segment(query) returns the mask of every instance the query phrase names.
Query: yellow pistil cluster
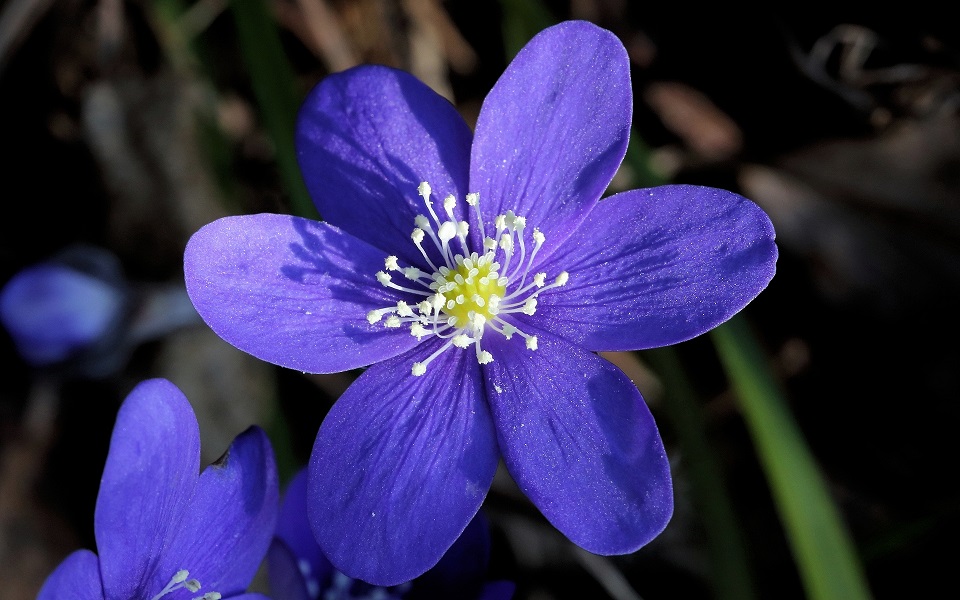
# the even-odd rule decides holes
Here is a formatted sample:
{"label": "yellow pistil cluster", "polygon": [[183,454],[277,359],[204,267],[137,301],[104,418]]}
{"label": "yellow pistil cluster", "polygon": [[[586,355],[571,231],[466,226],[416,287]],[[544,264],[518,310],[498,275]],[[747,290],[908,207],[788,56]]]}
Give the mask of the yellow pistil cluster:
{"label": "yellow pistil cluster", "polygon": [[[420,340],[431,335],[446,341],[442,346],[422,361],[413,363],[411,371],[414,376],[421,376],[436,357],[453,347],[463,349],[474,347],[478,363],[484,365],[494,361],[492,354],[480,347],[485,332],[494,331],[509,341],[515,335],[522,337],[526,348],[534,352],[538,346],[537,336],[520,331],[512,314],[535,315],[539,293],[567,284],[569,274],[561,271],[551,284],[546,283],[546,273],[532,271],[536,257],[545,240],[544,234],[534,227],[531,233],[527,228],[526,219],[510,210],[496,217],[490,231],[485,227],[479,208],[479,194],[467,194],[466,201],[475,214],[478,229],[482,237],[482,253],[469,251],[469,222],[455,218],[456,200],[451,194],[444,198],[442,204],[446,219],[439,217],[430,199],[432,189],[425,181],[417,189],[430,216],[417,215],[411,237],[430,271],[411,266],[403,267],[396,256],[386,256],[383,269],[374,275],[381,285],[405,294],[408,300],[400,300],[394,305],[369,311],[366,318],[371,325],[382,320],[385,327],[393,329],[409,325],[409,333]],[[436,264],[423,243],[432,243],[440,262]],[[393,280],[400,275],[410,283],[404,285]]]}
{"label": "yellow pistil cluster", "polygon": [[471,257],[459,261],[454,271],[442,266],[437,289],[447,300],[441,308],[442,312],[455,320],[449,323],[455,327],[463,327],[476,322],[478,316],[489,322],[499,311],[499,305],[506,292],[506,279],[501,280],[497,271],[499,264],[495,262],[489,262],[486,256],[478,256],[474,253]]}

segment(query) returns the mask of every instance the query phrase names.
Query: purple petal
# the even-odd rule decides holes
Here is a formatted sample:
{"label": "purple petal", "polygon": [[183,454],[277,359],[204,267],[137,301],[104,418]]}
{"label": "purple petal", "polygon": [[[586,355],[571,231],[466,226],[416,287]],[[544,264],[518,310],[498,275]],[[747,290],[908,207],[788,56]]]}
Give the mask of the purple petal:
{"label": "purple petal", "polygon": [[630,350],[657,347],[684,341],[705,332],[730,318],[763,290],[774,274],[777,252],[772,225],[763,210],[738,194],[712,188],[684,185],[674,185],[622,193],[601,202],[558,253],[536,269],[552,275],[566,269],[570,275],[567,286],[540,294],[536,316],[529,320],[591,350]]}
{"label": "purple petal", "polygon": [[447,194],[454,194],[462,208],[465,196],[472,134],[453,106],[410,74],[382,66],[361,66],[326,78],[311,92],[301,109],[297,126],[297,151],[305,182],[321,214],[326,221],[413,265],[423,267],[423,259],[410,239],[416,214],[428,214],[417,190],[421,182],[428,181],[434,191],[433,198],[441,202]]}
{"label": "purple petal", "polygon": [[419,301],[380,286],[374,274],[383,269],[385,254],[365,243],[327,224],[284,215],[263,214],[220,219],[200,229],[189,241],[185,254],[185,274],[188,293],[201,316],[215,332],[231,344],[263,360],[297,370],[323,373],[344,371],[383,360],[413,347],[418,342],[405,330],[388,330],[380,323],[371,325],[365,317],[370,310],[396,305],[398,300]]}
{"label": "purple petal", "polygon": [[191,406],[180,390],[167,380],[155,379],[140,383],[128,396],[119,410],[97,500],[94,525],[104,588],[109,598],[151,597],[155,594],[144,588],[162,552],[171,542],[193,494],[199,470],[200,447],[198,425]]}
{"label": "purple petal", "polygon": [[299,562],[305,560],[309,564],[311,575],[318,581],[325,581],[334,569],[323,555],[310,527],[307,515],[307,469],[303,469],[288,483],[277,524],[275,536],[283,541]]}
{"label": "purple petal", "polygon": [[467,597],[467,590],[479,590],[484,582],[488,566],[490,550],[490,540],[489,527],[482,511],[477,513],[464,531],[436,565],[416,580],[413,587],[418,597],[440,598]]}
{"label": "purple petal", "polygon": [[90,550],[78,550],[69,555],[48,577],[38,595],[36,600],[104,600],[104,593],[101,582],[98,557]]}
{"label": "purple petal", "polygon": [[0,320],[9,332],[24,359],[35,365],[46,365],[67,359],[73,353],[98,341],[119,319],[124,302],[123,294],[113,286],[102,280],[60,265],[42,264],[20,271],[0,290]]}
{"label": "purple petal", "polygon": [[[274,539],[267,554],[269,582],[272,595],[278,599],[287,600],[313,600],[317,597],[311,593],[306,577],[300,567],[300,559],[282,539]],[[320,579],[313,579],[313,584],[319,591]]]}
{"label": "purple petal", "polygon": [[516,587],[515,583],[508,581],[496,581],[488,583],[484,586],[477,600],[511,600],[514,595]]}
{"label": "purple petal", "polygon": [[487,391],[504,460],[515,481],[552,524],[578,545],[596,554],[620,554],[635,551],[662,531],[672,514],[672,493],[669,466],[655,422],[635,386],[622,372],[608,362],[548,334],[534,331],[538,336],[539,350],[527,351],[522,343],[502,340],[490,347],[495,360],[483,368],[488,378]]}
{"label": "purple petal", "polygon": [[194,497],[181,522],[177,535],[164,550],[151,589],[162,589],[177,570],[184,569],[202,584],[201,592],[218,592],[227,597],[245,591],[265,555],[273,535],[279,504],[278,484],[272,449],[264,432],[257,427],[251,427],[236,439],[223,457],[203,471],[199,479]]}
{"label": "purple petal", "polygon": [[415,351],[369,368],[340,398],[322,424],[311,456],[308,479],[308,515],[320,546],[334,566],[347,575],[376,585],[391,586],[411,580],[436,564],[474,517],[490,486],[498,458],[493,426],[483,394],[479,370],[473,353],[450,349],[429,364],[425,375],[416,378],[410,374],[413,361],[423,359],[440,345],[440,340],[425,343]]}
{"label": "purple petal", "polygon": [[542,255],[552,253],[600,198],[623,159],[629,138],[632,104],[628,57],[623,46],[613,34],[587,22],[573,21],[548,28],[533,38],[514,59],[485,100],[477,123],[470,173],[470,191],[480,192],[480,203],[488,228],[494,217],[509,209],[527,218],[528,228],[537,227],[547,236]]}

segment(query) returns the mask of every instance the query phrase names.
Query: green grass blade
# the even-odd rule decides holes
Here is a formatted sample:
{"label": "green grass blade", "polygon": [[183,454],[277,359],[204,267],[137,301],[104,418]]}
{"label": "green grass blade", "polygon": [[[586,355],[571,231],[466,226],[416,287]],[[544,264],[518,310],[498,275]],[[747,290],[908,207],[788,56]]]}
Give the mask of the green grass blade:
{"label": "green grass blade", "polygon": [[300,216],[315,218],[319,217],[306,189],[297,163],[294,145],[294,131],[296,118],[302,99],[297,89],[293,72],[283,50],[278,29],[272,16],[267,10],[262,0],[233,0],[230,5],[236,24],[243,57],[246,63],[264,124],[274,144],[278,166],[289,195],[292,212]]}
{"label": "green grass blade", "polygon": [[808,596],[816,600],[855,600],[871,598],[854,546],[840,517],[817,465],[797,426],[759,345],[746,323],[738,316],[710,333],[722,363],[738,397],[741,410],[767,477]]}
{"label": "green grass blade", "polygon": [[670,346],[641,352],[642,356],[658,374],[665,388],[665,397],[659,408],[673,428],[682,451],[681,459],[692,487],[693,501],[703,524],[710,552],[712,577],[715,595],[718,600],[749,600],[757,596],[751,573],[743,536],[714,450],[709,443],[701,405],[678,356],[677,351]]}

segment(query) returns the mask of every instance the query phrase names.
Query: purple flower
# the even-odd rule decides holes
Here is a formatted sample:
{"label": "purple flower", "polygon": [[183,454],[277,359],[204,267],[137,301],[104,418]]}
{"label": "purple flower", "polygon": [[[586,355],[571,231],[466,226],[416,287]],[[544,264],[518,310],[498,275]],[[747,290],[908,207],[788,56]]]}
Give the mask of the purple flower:
{"label": "purple flower", "polygon": [[407,73],[374,65],[328,76],[308,97],[298,123],[298,150],[304,178],[326,223],[268,214],[221,219],[198,231],[187,246],[185,263],[188,291],[202,317],[223,339],[265,360],[301,371],[333,372],[373,365],[339,398],[319,430],[308,470],[308,517],[321,549],[341,572],[381,586],[410,580],[436,563],[473,518],[486,495],[500,457],[525,494],[558,529],[583,548],[598,554],[632,553],[663,530],[673,510],[668,461],[652,416],[630,379],[594,352],[650,348],[683,341],[705,332],[736,313],[765,287],[775,270],[774,230],[765,214],[752,202],[727,191],[693,186],[671,186],[626,192],[598,202],[624,156],[630,131],[632,99],[627,53],[614,35],[586,22],[567,22],[539,33],[518,55],[484,101],[474,135],[451,105]]}
{"label": "purple flower", "polygon": [[511,600],[515,585],[505,581],[487,583],[485,579],[490,543],[487,523],[480,512],[437,565],[416,580],[387,588],[374,586],[348,577],[335,569],[324,556],[312,534],[307,517],[307,475],[304,469],[288,485],[278,521],[276,535],[268,554],[269,572],[272,596],[276,600],[443,600],[451,598],[482,600]]}
{"label": "purple flower", "polygon": [[192,408],[181,392],[169,381],[159,379],[143,382],[129,394],[118,414],[96,504],[94,527],[99,556],[88,550],[75,551],[48,577],[37,600],[216,600],[220,598],[263,599],[261,595],[244,593],[268,549],[278,509],[278,487],[271,447],[263,431],[254,426],[239,436],[224,456],[199,474],[200,445],[198,426]]}
{"label": "purple flower", "polygon": [[11,335],[21,356],[33,366],[45,366],[64,361],[97,343],[116,327],[126,308],[126,295],[114,284],[62,264],[45,263],[29,267],[16,274],[0,291],[0,320]]}

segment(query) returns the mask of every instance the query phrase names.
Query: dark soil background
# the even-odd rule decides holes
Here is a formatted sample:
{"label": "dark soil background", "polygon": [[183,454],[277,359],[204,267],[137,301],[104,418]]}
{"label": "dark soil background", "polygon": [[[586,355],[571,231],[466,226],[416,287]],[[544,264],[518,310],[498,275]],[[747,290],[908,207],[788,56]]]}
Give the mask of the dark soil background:
{"label": "dark soil background", "polygon": [[[960,523],[956,432],[960,410],[960,318],[960,30],[945,16],[902,7],[897,14],[843,12],[743,12],[604,0],[574,0],[546,5],[548,19],[587,18],[620,35],[633,61],[636,131],[650,149],[651,174],[621,172],[614,186],[638,187],[655,179],[704,184],[739,191],[765,208],[777,228],[780,258],[774,282],[743,313],[758,333],[786,389],[790,404],[848,525],[876,598],[926,597],[951,587]],[[182,250],[192,231],[225,214],[290,211],[290,192],[277,165],[278,147],[265,128],[227,1],[9,0],[0,5],[0,129],[3,133],[0,285],[22,269],[82,242],[116,255],[132,294],[131,321],[142,318],[143,304],[159,290],[182,287]],[[263,364],[234,350],[198,323],[152,336],[92,368],[85,357],[54,368],[36,370],[22,360],[5,331],[0,339],[0,599],[32,599],[48,573],[75,547],[93,548],[92,512],[115,411],[127,392],[143,378],[165,376],[182,388],[199,412],[208,462],[251,422],[273,428],[276,405],[289,422],[293,461],[303,465],[322,417],[352,376],[308,376]],[[269,4],[302,95],[326,73],[362,60],[407,68],[454,101],[469,122],[508,61],[502,24],[522,4],[425,0],[276,0]],[[666,401],[656,374],[640,363],[635,378],[657,417],[676,470],[677,516],[662,536],[635,555],[604,560],[599,571],[547,525],[506,480],[496,482],[488,502],[494,537],[491,575],[517,581],[517,599],[629,597],[610,590],[610,582],[621,576],[644,598],[714,598],[702,524],[692,505],[682,450],[660,408]],[[724,469],[760,598],[803,598],[803,589],[754,449],[709,340],[701,337],[678,347],[701,399],[711,444]],[[168,8],[188,9],[186,18],[170,19]]]}

